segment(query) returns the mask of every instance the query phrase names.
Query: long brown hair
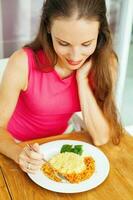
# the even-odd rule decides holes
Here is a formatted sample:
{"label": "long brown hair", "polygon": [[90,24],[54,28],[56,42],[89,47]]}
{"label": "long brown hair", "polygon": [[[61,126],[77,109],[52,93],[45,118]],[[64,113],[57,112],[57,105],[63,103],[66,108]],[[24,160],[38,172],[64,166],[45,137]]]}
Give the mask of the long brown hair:
{"label": "long brown hair", "polygon": [[98,38],[97,45],[95,51],[92,56],[93,64],[92,68],[94,84],[95,84],[94,95],[99,106],[103,112],[110,126],[110,133],[112,140],[114,144],[118,144],[120,141],[120,137],[122,134],[122,126],[118,117],[118,113],[114,101],[112,74],[111,58],[116,59],[117,61],[117,57],[113,49],[112,45],[112,41],[109,26],[107,21],[106,12],[106,7],[105,0],[46,0],[43,5],[40,26],[37,36],[34,41],[24,47],[30,47],[36,52],[41,49],[43,49],[47,56],[49,60],[54,66],[57,61],[57,56],[55,52],[53,47],[51,35],[49,34],[49,30],[51,26],[54,19],[59,18],[70,18],[76,11],[77,15],[77,20],[82,18],[92,20],[90,19],[99,21],[100,25]]}

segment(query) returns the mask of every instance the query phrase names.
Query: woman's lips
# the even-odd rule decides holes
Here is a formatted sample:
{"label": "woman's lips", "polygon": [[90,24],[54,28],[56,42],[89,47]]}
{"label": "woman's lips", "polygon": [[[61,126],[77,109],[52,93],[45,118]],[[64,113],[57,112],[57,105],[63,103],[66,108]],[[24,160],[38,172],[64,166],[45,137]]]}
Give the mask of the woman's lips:
{"label": "woman's lips", "polygon": [[80,64],[82,60],[78,61],[74,61],[66,59],[69,64],[72,65],[76,65]]}

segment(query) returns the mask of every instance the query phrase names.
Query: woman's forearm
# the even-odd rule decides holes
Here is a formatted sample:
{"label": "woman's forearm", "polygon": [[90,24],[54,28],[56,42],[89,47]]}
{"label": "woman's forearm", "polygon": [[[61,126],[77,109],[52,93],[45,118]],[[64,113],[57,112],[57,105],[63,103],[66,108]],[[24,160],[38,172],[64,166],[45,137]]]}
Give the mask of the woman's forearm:
{"label": "woman's forearm", "polygon": [[101,110],[98,105],[92,92],[88,83],[88,79],[86,78],[77,78],[78,87],[80,102],[84,122],[86,126],[87,130],[90,134],[93,140],[95,145],[101,145],[107,143],[107,142],[109,139],[109,126]]}
{"label": "woman's forearm", "polygon": [[0,129],[0,153],[8,157],[13,160],[17,163],[18,163],[18,156],[22,149],[22,147],[21,147],[16,143],[15,142],[8,132],[5,129],[1,128]]}

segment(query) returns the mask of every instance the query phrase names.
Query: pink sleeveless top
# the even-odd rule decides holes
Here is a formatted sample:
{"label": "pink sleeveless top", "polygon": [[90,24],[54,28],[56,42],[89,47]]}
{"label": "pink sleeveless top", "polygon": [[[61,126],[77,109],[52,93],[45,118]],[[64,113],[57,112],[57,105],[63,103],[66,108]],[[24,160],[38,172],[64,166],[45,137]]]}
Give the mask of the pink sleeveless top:
{"label": "pink sleeveless top", "polygon": [[[12,135],[15,138],[22,141],[51,136],[62,134],[68,126],[68,121],[74,112],[80,111],[80,105],[79,101],[77,84],[76,79],[76,75],[75,70],[68,78],[62,79],[54,69],[49,72],[45,73],[37,69],[36,67],[34,54],[32,50],[28,48],[24,48],[25,52],[27,53],[28,59],[28,87],[26,91],[21,91],[15,110],[8,124],[8,130]],[[47,64],[46,59],[45,53],[41,50],[36,54],[40,60],[44,58],[43,63]]]}

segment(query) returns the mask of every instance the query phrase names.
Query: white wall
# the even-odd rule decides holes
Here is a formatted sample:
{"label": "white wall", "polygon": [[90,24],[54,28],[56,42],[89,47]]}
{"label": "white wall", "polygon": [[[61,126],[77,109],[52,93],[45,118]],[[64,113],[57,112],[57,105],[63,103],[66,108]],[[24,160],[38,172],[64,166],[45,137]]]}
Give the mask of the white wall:
{"label": "white wall", "polygon": [[129,50],[131,39],[131,35],[133,19],[133,0],[122,0],[121,8],[120,23],[118,35],[118,40],[116,48],[117,54],[118,52],[119,62],[119,72],[117,88],[116,96],[116,100],[118,108],[120,111],[121,112],[122,101],[123,97],[124,87],[126,75],[127,69],[128,60]]}
{"label": "white wall", "polygon": [[0,0],[0,58],[7,57],[9,57],[15,50],[20,48],[27,43],[30,42],[37,32],[41,13],[41,10],[44,0]]}
{"label": "white wall", "polygon": [[3,42],[2,44],[3,38],[3,34],[2,21],[2,13],[1,0],[0,1],[0,58],[3,58]]}

